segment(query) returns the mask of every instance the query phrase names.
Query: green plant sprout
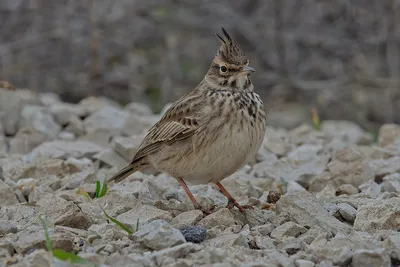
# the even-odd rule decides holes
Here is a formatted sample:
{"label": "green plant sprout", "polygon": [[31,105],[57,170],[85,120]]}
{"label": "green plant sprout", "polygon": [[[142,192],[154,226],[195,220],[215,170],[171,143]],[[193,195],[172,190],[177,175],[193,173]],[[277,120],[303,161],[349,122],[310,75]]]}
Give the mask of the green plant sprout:
{"label": "green plant sprout", "polygon": [[[116,219],[116,218],[112,217],[105,211],[103,207],[99,205],[100,209],[102,210],[105,217],[109,220],[114,223],[123,230],[127,232],[131,236],[134,232],[134,230],[124,224]],[[108,189],[107,184],[107,182],[102,182],[98,181],[96,181],[96,185],[95,198],[99,199],[100,198],[104,197],[107,193]],[[81,195],[85,197],[89,202],[93,202],[93,199],[89,196],[90,195],[81,188],[78,188],[76,192],[77,195]],[[137,232],[139,225],[139,219],[137,221],[136,230]]]}
{"label": "green plant sprout", "polygon": [[312,118],[314,126],[315,129],[319,131],[321,130],[321,123],[318,113],[317,109],[315,108],[316,107],[312,108]]}

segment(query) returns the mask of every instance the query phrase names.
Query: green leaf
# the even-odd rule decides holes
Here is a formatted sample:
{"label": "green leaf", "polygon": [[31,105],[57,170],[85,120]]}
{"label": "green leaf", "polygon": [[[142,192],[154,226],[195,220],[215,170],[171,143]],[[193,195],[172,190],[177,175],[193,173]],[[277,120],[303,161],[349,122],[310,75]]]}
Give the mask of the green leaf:
{"label": "green leaf", "polygon": [[67,262],[72,264],[85,265],[91,266],[95,266],[95,265],[86,259],[72,253],[59,249],[54,249],[53,252],[53,256],[58,259],[62,261]]}
{"label": "green leaf", "polygon": [[102,207],[100,205],[100,207],[102,210],[105,216],[111,221],[117,225],[122,229],[125,231],[130,235],[131,235],[135,232],[132,229],[120,222],[116,219],[108,215]]}
{"label": "green leaf", "polygon": [[96,183],[96,189],[95,198],[99,198],[100,193],[101,189],[101,185],[100,181],[97,180]]}
{"label": "green leaf", "polygon": [[107,188],[107,183],[103,183],[103,184],[99,197],[100,198],[106,195],[107,194],[108,186]]}
{"label": "green leaf", "polygon": [[52,250],[52,241],[50,237],[46,221],[41,214],[39,217],[40,224],[41,223],[45,233],[46,246],[47,250],[51,252]]}
{"label": "green leaf", "polygon": [[94,197],[99,198],[100,198],[106,195],[108,189],[106,181],[105,183],[101,183],[100,181],[96,181],[96,196]]}

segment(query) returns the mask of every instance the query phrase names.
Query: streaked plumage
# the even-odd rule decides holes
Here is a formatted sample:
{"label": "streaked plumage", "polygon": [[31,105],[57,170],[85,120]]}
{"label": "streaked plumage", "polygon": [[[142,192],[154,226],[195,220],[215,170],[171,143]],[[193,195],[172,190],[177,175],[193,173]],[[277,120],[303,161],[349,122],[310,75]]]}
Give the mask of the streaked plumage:
{"label": "streaked plumage", "polygon": [[197,209],[201,207],[191,194],[184,181],[194,184],[200,184],[212,182],[216,183],[228,198],[230,203],[243,210],[239,205],[226,191],[219,182],[235,172],[254,158],[263,140],[265,129],[265,114],[260,97],[253,91],[254,87],[250,79],[250,73],[255,70],[248,66],[249,62],[243,53],[233,42],[229,36],[223,28],[224,39],[218,35],[222,42],[217,54],[214,58],[210,68],[203,80],[193,91],[185,95],[173,104],[156,124],[150,128],[147,135],[142,142],[130,165],[113,176],[110,180],[119,182],[134,172],[148,166],[167,173],[176,178],[181,184]]}

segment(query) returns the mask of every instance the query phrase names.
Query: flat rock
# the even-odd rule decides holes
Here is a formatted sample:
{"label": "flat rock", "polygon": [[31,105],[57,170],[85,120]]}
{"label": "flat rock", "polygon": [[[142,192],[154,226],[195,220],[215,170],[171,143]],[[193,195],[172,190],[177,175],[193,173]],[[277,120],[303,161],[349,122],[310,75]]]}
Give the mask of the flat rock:
{"label": "flat rock", "polygon": [[52,258],[50,253],[44,249],[35,249],[20,261],[16,264],[11,265],[14,267],[22,267],[35,266],[46,267],[50,267],[54,266],[53,258]]}
{"label": "flat rock", "polygon": [[301,234],[306,232],[306,229],[303,227],[293,222],[287,222],[277,227],[271,232],[270,236],[275,239],[279,240],[283,240],[286,237],[296,237],[300,235]]}
{"label": "flat rock", "polygon": [[0,90],[0,110],[2,127],[5,134],[10,135],[14,135],[18,131],[21,118],[21,111],[24,106],[28,105],[32,105],[39,104],[39,100],[37,96],[32,91],[28,90],[16,90],[12,91],[8,90]]}
{"label": "flat rock", "polygon": [[48,136],[49,138],[54,139],[56,138],[62,127],[57,123],[55,121],[52,115],[47,112],[46,108],[41,106],[31,105],[27,105],[22,108],[21,114],[21,118],[20,127],[30,127]]}
{"label": "flat rock", "polygon": [[[32,226],[18,233],[16,239],[12,243],[13,246],[18,253],[24,254],[28,252],[32,249],[46,249],[46,243],[44,230],[38,226]],[[53,248],[57,248],[62,249],[69,252],[73,251],[74,245],[74,240],[76,236],[69,231],[63,230],[65,229],[55,227],[55,228],[50,229]]]}
{"label": "flat rock", "polygon": [[372,160],[371,159],[370,164],[376,176],[379,176],[400,172],[400,156],[396,156],[398,157],[393,157],[389,159],[380,159]]}
{"label": "flat rock", "polygon": [[128,138],[126,137],[117,137],[113,139],[112,145],[115,151],[127,161],[131,161],[133,157],[140,145],[144,137],[144,135],[136,135]]}
{"label": "flat rock", "polygon": [[389,255],[383,250],[385,249],[377,249],[375,250],[359,250],[355,251],[355,252],[352,259],[352,266],[356,267],[375,266],[386,267],[390,267],[392,266],[391,261]]}
{"label": "flat rock", "polygon": [[71,119],[71,117],[83,117],[87,114],[86,113],[85,109],[80,105],[69,103],[57,103],[50,106],[49,109],[50,114],[52,114],[55,120],[61,125],[65,125],[69,123]]}
{"label": "flat rock", "polygon": [[85,126],[87,133],[92,133],[102,129],[108,129],[112,134],[117,135],[121,132],[124,127],[124,125],[130,117],[129,113],[126,112],[118,108],[108,106],[100,109],[96,111],[92,114],[86,118],[85,118],[83,122]]}
{"label": "flat rock", "polygon": [[202,211],[198,210],[193,210],[185,212],[184,212],[180,214],[171,220],[171,225],[178,229],[189,226],[193,226],[203,218],[203,214]]}
{"label": "flat rock", "polygon": [[249,247],[247,238],[242,234],[224,234],[211,239],[207,239],[207,240],[203,242],[203,245],[215,248],[226,248],[236,246],[240,246],[248,248]]}
{"label": "flat rock", "polygon": [[19,202],[15,194],[8,184],[7,184],[1,180],[0,181],[0,208],[11,205],[18,204]]}
{"label": "flat rock", "polygon": [[159,209],[153,206],[146,205],[142,205],[138,207],[130,210],[117,216],[117,220],[132,227],[136,226],[137,221],[139,218],[139,223],[141,226],[145,225],[150,222],[156,220],[164,220],[168,222],[172,221],[172,217],[169,212],[162,210]]}
{"label": "flat rock", "polygon": [[400,137],[400,125],[396,124],[383,124],[379,130],[378,137],[378,142],[379,146],[383,147],[387,147],[388,146],[393,145],[397,142]]}
{"label": "flat rock", "polygon": [[388,175],[383,178],[382,187],[386,192],[400,192],[400,173],[394,173],[389,175]]}
{"label": "flat rock", "polygon": [[214,227],[219,226],[225,228],[236,224],[237,223],[234,216],[229,209],[225,208],[221,208],[221,209],[215,212],[214,212],[207,216],[198,223],[198,225],[205,227],[206,229],[210,229]]}
{"label": "flat rock", "polygon": [[78,141],[74,142],[55,140],[57,141],[46,142],[35,148],[29,155],[30,159],[34,159],[39,157],[50,158],[66,159],[70,157],[77,158],[87,157],[89,158],[98,153],[104,149],[99,146],[90,142],[82,141]]}
{"label": "flat rock", "polygon": [[363,231],[372,233],[381,230],[391,230],[398,231],[400,228],[400,198],[395,197],[390,199],[378,200],[372,200],[358,208],[357,214],[354,223],[354,229],[359,231]]}
{"label": "flat rock", "polygon": [[133,234],[133,238],[139,242],[143,245],[151,249],[159,250],[175,246],[186,242],[185,238],[182,234],[178,229],[174,228],[164,220],[155,220],[150,222],[144,226],[139,229],[138,231]]}
{"label": "flat rock", "polygon": [[322,122],[321,129],[325,136],[338,139],[344,141],[349,144],[368,144],[372,143],[372,137],[363,130],[360,126],[353,122],[349,121],[334,121],[326,120]]}
{"label": "flat rock", "polygon": [[78,206],[72,202],[59,197],[57,197],[52,194],[48,193],[44,193],[36,203],[39,212],[45,214],[54,225],[68,226],[80,229],[87,229],[91,224],[90,218],[82,212]]}
{"label": "flat rock", "polygon": [[35,129],[31,127],[23,127],[25,128],[20,128],[14,137],[10,141],[10,153],[13,154],[26,154],[30,152],[36,147],[42,143],[48,140],[48,136],[42,132]]}
{"label": "flat rock", "polygon": [[288,213],[291,220],[296,222],[303,227],[307,227],[318,226],[334,234],[341,232],[347,233],[352,229],[335,218],[329,215],[328,211],[323,208],[318,202],[316,198],[310,193],[305,191],[300,191],[293,193],[283,195],[280,199],[276,204],[276,209],[278,213],[283,212]]}

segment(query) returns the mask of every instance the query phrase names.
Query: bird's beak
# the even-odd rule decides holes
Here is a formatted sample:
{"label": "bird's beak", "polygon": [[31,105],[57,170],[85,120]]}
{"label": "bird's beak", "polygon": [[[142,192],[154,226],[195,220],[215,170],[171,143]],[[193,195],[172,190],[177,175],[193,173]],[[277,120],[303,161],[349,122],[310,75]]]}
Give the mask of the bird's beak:
{"label": "bird's beak", "polygon": [[248,73],[255,72],[255,69],[249,66],[245,66],[242,68],[242,72]]}

